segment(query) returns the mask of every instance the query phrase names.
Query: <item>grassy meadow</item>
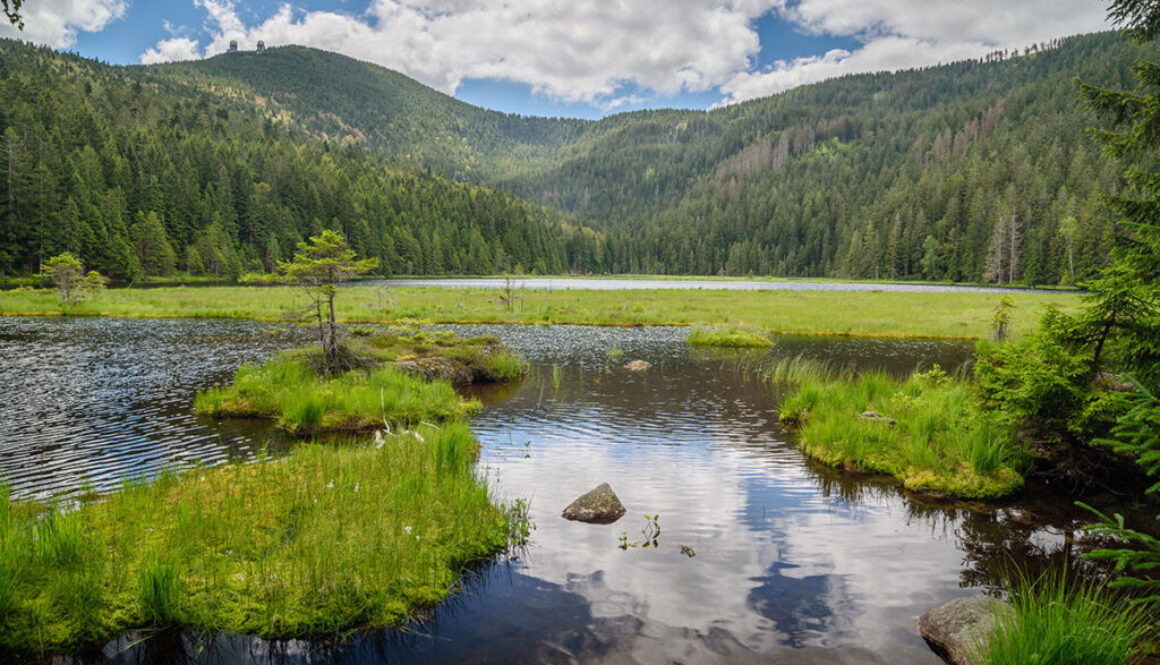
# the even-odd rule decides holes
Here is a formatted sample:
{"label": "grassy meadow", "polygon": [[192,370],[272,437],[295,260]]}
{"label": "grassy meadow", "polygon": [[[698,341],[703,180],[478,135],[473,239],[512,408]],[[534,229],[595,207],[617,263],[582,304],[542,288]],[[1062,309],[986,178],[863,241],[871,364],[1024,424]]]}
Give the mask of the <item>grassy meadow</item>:
{"label": "grassy meadow", "polygon": [[[968,339],[983,339],[990,334],[992,314],[1001,294],[801,291],[640,290],[625,291],[543,290],[514,290],[511,304],[502,301],[502,290],[405,287],[386,290],[368,286],[351,286],[342,288],[337,302],[339,318],[349,323],[366,322],[577,324],[623,326],[650,325],[705,325],[747,328],[764,333]],[[94,315],[118,317],[279,319],[304,311],[309,303],[302,290],[287,286],[241,286],[233,287],[167,287],[151,289],[111,289],[96,294],[73,307],[63,308],[53,290],[0,290],[0,315]],[[1032,329],[1047,304],[1069,311],[1078,307],[1081,300],[1071,293],[1013,293],[1012,331],[1015,336]]]}

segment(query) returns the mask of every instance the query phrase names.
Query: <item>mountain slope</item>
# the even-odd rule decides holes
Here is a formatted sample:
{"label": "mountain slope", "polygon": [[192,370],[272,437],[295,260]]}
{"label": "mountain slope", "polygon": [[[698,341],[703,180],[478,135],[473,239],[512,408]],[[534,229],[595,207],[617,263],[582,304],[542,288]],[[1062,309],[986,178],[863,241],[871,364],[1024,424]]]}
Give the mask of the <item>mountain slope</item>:
{"label": "mountain slope", "polygon": [[360,254],[378,257],[387,273],[484,273],[526,270],[558,273],[574,263],[568,251],[600,243],[600,236],[571,224],[563,215],[493,190],[458,182],[391,161],[354,145],[320,141],[254,110],[190,86],[158,85],[132,70],[0,39],[0,273],[35,272],[41,262],[61,251],[77,252],[88,266],[121,278],[168,274],[178,267],[194,272],[222,276],[273,268],[278,260],[290,257],[298,241],[327,227],[341,230]]}
{"label": "mountain slope", "polygon": [[1057,282],[1083,278],[1099,267],[1108,251],[1110,222],[1096,203],[1096,192],[1117,186],[1116,169],[1084,135],[1090,120],[1077,107],[1071,79],[1075,75],[1113,85],[1129,85],[1128,68],[1141,49],[1109,33],[1069,38],[1013,55],[898,73],[845,77],[714,111],[642,111],[593,122],[516,117],[471,107],[386,69],[298,46],[218,56],[205,61],[139,68],[146,80],[197,89],[339,143],[346,141],[466,180],[498,186],[533,201],[577,213],[610,235],[600,267],[613,272],[643,272],[921,277],[933,279]]}

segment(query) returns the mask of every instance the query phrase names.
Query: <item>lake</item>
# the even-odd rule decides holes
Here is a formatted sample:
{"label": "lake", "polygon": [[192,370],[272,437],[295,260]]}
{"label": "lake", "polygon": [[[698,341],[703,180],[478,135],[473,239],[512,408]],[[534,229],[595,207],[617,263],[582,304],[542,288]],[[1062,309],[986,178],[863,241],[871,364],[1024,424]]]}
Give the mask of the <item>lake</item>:
{"label": "lake", "polygon": [[[1061,490],[1036,485],[1010,501],[993,504],[933,502],[908,496],[888,479],[846,476],[808,461],[777,422],[777,393],[746,370],[778,354],[803,355],[903,374],[916,366],[956,367],[969,359],[972,346],[960,342],[784,338],[761,354],[695,351],[684,340],[687,329],[559,326],[443,326],[463,334],[495,334],[527,355],[533,370],[521,385],[472,389],[486,406],[471,424],[483,447],[477,468],[500,500],[527,499],[534,528],[528,546],[472,571],[460,591],[426,621],[405,631],[375,631],[333,645],[301,641],[271,642],[238,636],[161,635],[142,642],[131,635],[107,645],[103,652],[60,662],[175,663],[741,663],[937,665],[940,661],[916,634],[916,616],[950,599],[994,588],[1012,565],[1037,571],[1052,562],[1075,560],[1076,529],[1088,520]],[[245,321],[0,318],[0,397],[9,415],[0,425],[0,473],[16,497],[40,498],[114,489],[126,478],[175,466],[212,465],[289,445],[266,424],[201,420],[190,411],[195,391],[229,380],[237,366],[303,342],[300,335]],[[611,484],[629,511],[614,525],[567,522],[559,514],[570,501],[603,481]],[[654,367],[637,374],[620,366],[640,358]],[[646,514],[661,528],[654,539]]]}

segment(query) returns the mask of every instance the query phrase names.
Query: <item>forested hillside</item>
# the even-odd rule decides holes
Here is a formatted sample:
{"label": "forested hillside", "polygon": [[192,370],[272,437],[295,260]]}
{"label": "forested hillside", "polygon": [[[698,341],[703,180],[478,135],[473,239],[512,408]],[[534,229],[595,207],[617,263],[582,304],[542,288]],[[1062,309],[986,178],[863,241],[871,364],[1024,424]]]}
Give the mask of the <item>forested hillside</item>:
{"label": "forested hillside", "polygon": [[462,179],[504,188],[531,201],[574,212],[609,234],[605,248],[589,242],[582,264],[611,272],[813,275],[1055,283],[1084,279],[1102,264],[1110,242],[1110,221],[1097,204],[1095,192],[1115,190],[1118,171],[1083,131],[1094,121],[1078,110],[1072,78],[1077,76],[1114,86],[1130,85],[1130,67],[1141,48],[1110,33],[1071,38],[966,62],[902,73],[852,76],[713,111],[643,111],[592,122],[515,117],[471,107],[382,68],[298,46],[224,55],[204,61],[139,68],[145,78],[176,89],[188,87],[338,143],[352,143]]}
{"label": "forested hillside", "polygon": [[610,269],[629,271],[949,279],[959,281],[1056,283],[1084,279],[1104,264],[1110,241],[1111,221],[1098,204],[1097,193],[1116,190],[1118,170],[1084,131],[1096,121],[1078,108],[1073,77],[1130,88],[1130,68],[1140,49],[1112,34],[1068,38],[1056,45],[986,62],[964,62],[920,71],[847,77],[709,113],[644,113],[568,157],[555,170],[508,183],[511,188],[560,207],[580,211],[608,225]]}
{"label": "forested hillside", "polygon": [[341,230],[360,254],[377,257],[387,273],[486,273],[510,271],[560,272],[573,265],[567,249],[601,241],[595,233],[569,225],[560,214],[498,192],[394,163],[353,143],[315,139],[249,108],[225,103],[216,95],[167,88],[143,79],[138,69],[116,67],[11,41],[0,42],[0,274],[32,273],[50,256],[66,250],[79,254],[87,266],[121,279],[170,274],[178,269],[225,278],[250,270],[271,270],[278,260],[289,258],[299,241],[326,228]]}
{"label": "forested hillside", "polygon": [[221,276],[271,266],[306,235],[326,227],[342,230],[361,253],[379,257],[388,273],[559,271],[790,275],[1039,283],[1080,282],[1102,266],[1114,241],[1111,222],[1096,193],[1117,190],[1120,170],[1084,132],[1095,121],[1078,109],[1073,77],[1128,88],[1133,59],[1151,52],[1110,33],[1069,38],[1017,52],[909,72],[852,76],[713,111],[643,111],[592,121],[526,118],[474,108],[389,70],[331,53],[291,46],[221,55],[202,61],[142,67],[116,67],[11,42],[0,42],[0,146],[6,172],[0,182],[0,272],[34,271],[42,258],[72,248],[100,270],[123,277],[181,269]]}

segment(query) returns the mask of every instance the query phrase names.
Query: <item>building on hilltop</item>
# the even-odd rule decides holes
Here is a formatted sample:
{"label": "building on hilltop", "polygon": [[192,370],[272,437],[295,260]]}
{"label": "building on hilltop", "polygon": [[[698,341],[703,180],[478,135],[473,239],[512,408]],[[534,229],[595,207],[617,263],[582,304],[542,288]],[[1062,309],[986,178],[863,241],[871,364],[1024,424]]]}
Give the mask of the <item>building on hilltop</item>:
{"label": "building on hilltop", "polygon": [[256,51],[260,52],[264,51],[266,47],[264,41],[260,40],[257,42],[257,46]]}
{"label": "building on hilltop", "polygon": [[237,40],[230,40],[229,45],[228,52],[233,53],[238,51],[238,44]]}

